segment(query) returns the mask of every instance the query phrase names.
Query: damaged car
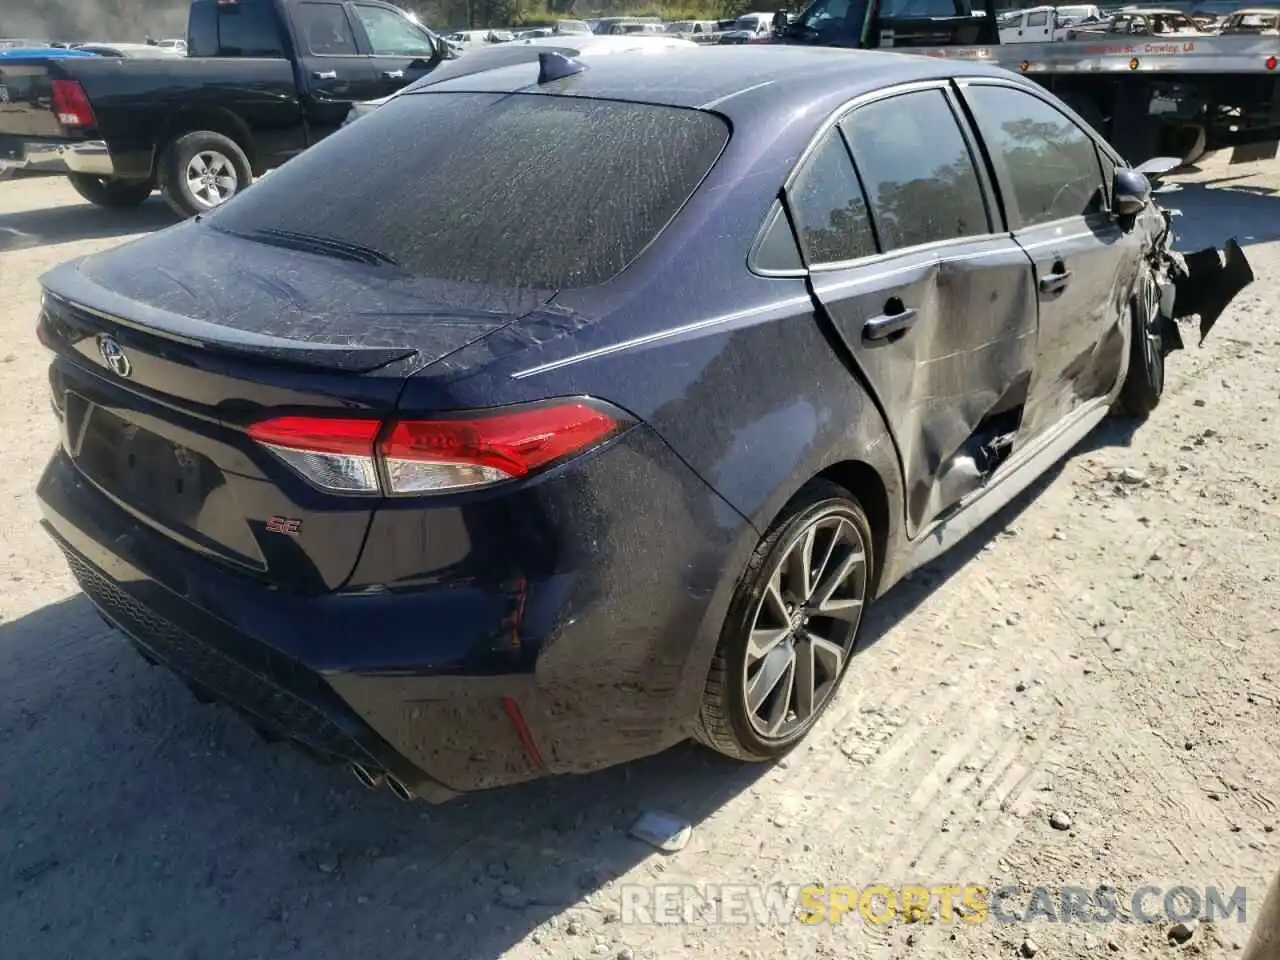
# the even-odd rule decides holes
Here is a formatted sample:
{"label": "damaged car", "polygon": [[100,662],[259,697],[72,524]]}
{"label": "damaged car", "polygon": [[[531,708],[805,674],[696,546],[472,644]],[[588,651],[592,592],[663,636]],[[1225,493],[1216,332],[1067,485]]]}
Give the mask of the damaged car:
{"label": "damaged car", "polygon": [[44,525],[101,615],[204,699],[235,707],[263,734],[348,766],[365,785],[432,800],[552,774],[579,773],[653,753],[689,737],[746,762],[778,758],[807,734],[856,664],[868,605],[997,512],[1114,411],[1141,419],[1156,411],[1181,322],[1198,316],[1203,336],[1253,275],[1238,245],[1179,257],[1149,180],[1044,88],[1000,69],[921,56],[747,44],[581,60],[554,53],[406,91],[207,215],[47,272],[39,322],[62,439],[38,486]]}

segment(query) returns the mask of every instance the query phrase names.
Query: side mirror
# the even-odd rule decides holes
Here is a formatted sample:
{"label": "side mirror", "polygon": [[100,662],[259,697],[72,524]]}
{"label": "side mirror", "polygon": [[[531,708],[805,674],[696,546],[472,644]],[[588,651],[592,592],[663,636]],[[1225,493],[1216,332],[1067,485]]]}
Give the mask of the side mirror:
{"label": "side mirror", "polygon": [[1150,182],[1144,174],[1130,169],[1119,169],[1115,172],[1113,184],[1113,213],[1118,216],[1134,216],[1142,212],[1149,204],[1152,190]]}

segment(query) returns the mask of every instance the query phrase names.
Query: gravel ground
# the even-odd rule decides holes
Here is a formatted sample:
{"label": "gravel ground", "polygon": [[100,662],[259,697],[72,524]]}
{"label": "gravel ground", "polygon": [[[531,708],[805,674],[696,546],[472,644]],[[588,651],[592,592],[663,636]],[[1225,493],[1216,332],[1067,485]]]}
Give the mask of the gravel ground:
{"label": "gravel ground", "polygon": [[[1141,884],[1248,887],[1256,905],[1280,857],[1280,570],[1279,333],[1271,320],[1280,294],[1280,165],[1208,166],[1166,203],[1183,209],[1183,250],[1239,236],[1260,278],[1221,321],[1207,344],[1171,358],[1166,399],[1150,422],[1135,432],[1109,423],[1020,503],[884,601],[866,627],[878,638],[807,745],[774,767],[740,768],[690,746],[596,776],[552,781],[431,807],[364,791],[344,772],[314,766],[284,746],[268,746],[221,708],[200,706],[165,671],[147,666],[93,614],[37,523],[33,487],[55,440],[42,351],[34,336],[38,274],[64,259],[106,248],[171,222],[158,199],[125,216],[83,206],[60,179],[11,180],[0,185],[0,448],[8,450],[0,491],[0,952],[12,960],[328,958],[748,957],[1137,956],[1178,952],[1233,957],[1249,928],[1235,921],[1198,926],[1185,946],[1170,945],[1169,924],[909,923],[644,925],[619,922],[622,884],[784,882],[865,885],[878,882],[1114,885],[1125,896]],[[687,847],[665,855],[626,836],[636,814],[664,809],[694,823]]]}

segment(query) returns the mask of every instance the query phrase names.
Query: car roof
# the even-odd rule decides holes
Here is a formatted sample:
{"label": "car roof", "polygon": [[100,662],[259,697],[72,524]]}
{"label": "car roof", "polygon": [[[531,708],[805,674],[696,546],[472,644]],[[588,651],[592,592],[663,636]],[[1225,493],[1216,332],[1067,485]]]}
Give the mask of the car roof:
{"label": "car roof", "polygon": [[754,111],[790,113],[805,106],[837,101],[909,81],[960,76],[1017,77],[1005,70],[969,62],[961,63],[923,55],[784,45],[703,46],[693,45],[665,50],[660,58],[627,56],[583,57],[584,72],[537,87],[538,63],[532,62],[500,67],[424,87],[421,93],[474,92],[502,93],[539,91],[554,95],[619,100],[693,108],[714,106],[725,114],[746,116]]}

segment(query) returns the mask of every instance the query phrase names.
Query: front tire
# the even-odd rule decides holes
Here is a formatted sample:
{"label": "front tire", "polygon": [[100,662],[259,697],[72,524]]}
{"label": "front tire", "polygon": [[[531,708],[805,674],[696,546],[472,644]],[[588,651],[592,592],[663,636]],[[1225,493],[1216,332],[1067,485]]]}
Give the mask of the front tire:
{"label": "front tire", "polygon": [[853,653],[863,611],[870,598],[874,562],[870,525],[863,507],[845,490],[825,481],[813,481],[799,492],[758,546],[738,584],[707,679],[695,737],[706,746],[735,759],[758,762],[773,759],[787,752],[809,732],[835,695]]}
{"label": "front tire", "polygon": [[123,210],[137,208],[148,199],[154,189],[150,182],[128,181],[73,173],[66,176],[70,184],[82,198],[95,205],[106,209]]}
{"label": "front tire", "polygon": [[185,218],[208,212],[221,205],[248,186],[252,178],[251,166],[242,148],[234,141],[220,133],[204,130],[186,133],[170,143],[162,153],[158,167],[158,181],[163,198],[176,213]]}
{"label": "front tire", "polygon": [[1160,300],[1159,288],[1150,270],[1144,269],[1139,278],[1138,286],[1131,304],[1131,318],[1132,328],[1128,370],[1116,404],[1116,411],[1123,416],[1143,420],[1158,406],[1164,390],[1166,346],[1160,328],[1159,306]]}

